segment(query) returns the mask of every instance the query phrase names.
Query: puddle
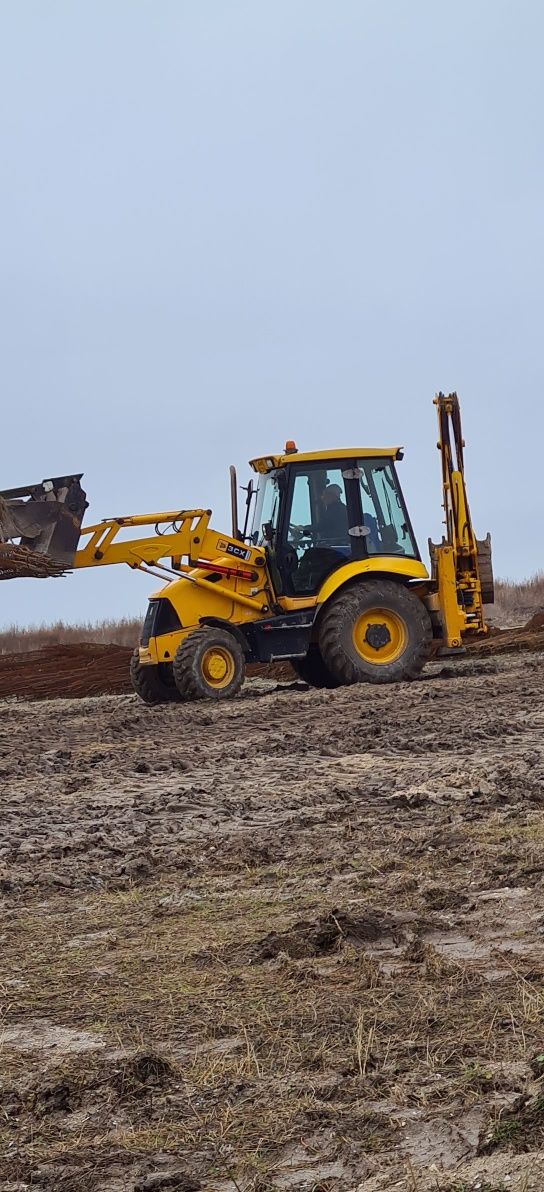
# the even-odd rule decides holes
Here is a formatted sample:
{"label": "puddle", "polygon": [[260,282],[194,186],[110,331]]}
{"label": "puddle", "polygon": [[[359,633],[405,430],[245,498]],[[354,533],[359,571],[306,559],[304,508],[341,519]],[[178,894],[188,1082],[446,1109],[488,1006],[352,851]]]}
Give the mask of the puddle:
{"label": "puddle", "polygon": [[[288,1148],[284,1158],[270,1174],[271,1188],[300,1192],[309,1192],[327,1185],[329,1181],[334,1181],[334,1187],[348,1186],[347,1181],[351,1184],[352,1172],[341,1158],[332,1158],[320,1157],[303,1145],[294,1145]],[[337,1185],[336,1181],[343,1181]]]}
{"label": "puddle", "polygon": [[[207,1053],[220,1055],[224,1054],[227,1055],[240,1050],[247,1046],[243,1038],[232,1035],[198,1044],[194,1049],[193,1054]],[[188,1048],[187,1053],[191,1054]]]}
{"label": "puddle", "polygon": [[85,935],[72,937],[66,944],[66,948],[73,949],[93,946],[96,942],[105,941],[112,941],[116,940],[116,932],[112,929],[104,929],[86,933]]}

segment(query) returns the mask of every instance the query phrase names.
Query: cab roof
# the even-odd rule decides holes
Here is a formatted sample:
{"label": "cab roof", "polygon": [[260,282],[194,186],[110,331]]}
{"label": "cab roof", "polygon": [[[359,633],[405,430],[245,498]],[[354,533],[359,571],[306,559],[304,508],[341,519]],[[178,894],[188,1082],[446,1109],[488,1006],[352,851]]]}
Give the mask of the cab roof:
{"label": "cab roof", "polygon": [[250,461],[250,465],[254,471],[263,474],[275,469],[294,463],[320,462],[327,463],[333,460],[343,461],[347,459],[364,458],[402,459],[403,449],[399,447],[365,448],[354,447],[355,448],[334,449],[311,452],[300,452],[292,450],[282,454],[259,457]]}

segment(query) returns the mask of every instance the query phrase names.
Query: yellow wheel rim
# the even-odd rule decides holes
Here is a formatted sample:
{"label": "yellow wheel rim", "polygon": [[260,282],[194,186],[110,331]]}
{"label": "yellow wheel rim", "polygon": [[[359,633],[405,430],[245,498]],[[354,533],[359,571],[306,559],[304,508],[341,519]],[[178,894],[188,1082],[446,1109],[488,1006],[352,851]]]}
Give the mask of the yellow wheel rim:
{"label": "yellow wheel rim", "polygon": [[209,686],[215,689],[221,689],[227,687],[235,676],[235,664],[232,655],[226,648],[218,647],[211,647],[202,655],[201,668],[203,677]]}
{"label": "yellow wheel rim", "polygon": [[378,608],[365,611],[356,621],[353,628],[353,643],[358,654],[364,661],[373,665],[386,665],[396,661],[403,653],[407,640],[406,625],[401,616],[389,609]]}

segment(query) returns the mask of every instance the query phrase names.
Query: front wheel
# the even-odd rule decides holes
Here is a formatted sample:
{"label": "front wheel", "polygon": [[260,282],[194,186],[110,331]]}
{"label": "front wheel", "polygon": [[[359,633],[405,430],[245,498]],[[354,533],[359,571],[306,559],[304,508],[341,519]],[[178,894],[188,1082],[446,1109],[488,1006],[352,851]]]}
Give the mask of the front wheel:
{"label": "front wheel", "polygon": [[130,667],[130,677],[133,689],[143,702],[150,706],[177,701],[179,697],[177,689],[172,682],[165,682],[158,666],[152,665],[141,665],[139,658],[139,650],[137,647],[131,656]]}
{"label": "front wheel", "polygon": [[245,659],[243,650],[237,639],[229,631],[210,627],[202,627],[189,634],[181,643],[177,649],[173,664],[173,671],[177,690],[183,699],[199,699],[203,698],[222,699],[235,695],[242,686],[245,676]]}
{"label": "front wheel", "polygon": [[319,633],[319,646],[324,663],[338,683],[349,684],[360,682],[387,683],[417,677],[430,655],[432,642],[432,629],[429,615],[423,603],[416,594],[401,584],[390,580],[363,580],[332,598],[322,615]]}

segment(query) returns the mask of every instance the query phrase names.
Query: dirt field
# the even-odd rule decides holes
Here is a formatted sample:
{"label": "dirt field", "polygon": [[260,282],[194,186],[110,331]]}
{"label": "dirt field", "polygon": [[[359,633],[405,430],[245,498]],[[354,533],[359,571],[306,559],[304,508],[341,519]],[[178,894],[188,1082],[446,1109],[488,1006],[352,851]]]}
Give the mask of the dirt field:
{"label": "dirt field", "polygon": [[445,666],[435,663],[418,683],[382,689],[364,687],[325,693],[255,680],[230,704],[147,709],[130,695],[36,702],[0,700],[0,887],[3,895],[0,1102],[0,1187],[4,1189],[211,1192],[507,1192],[544,1188],[544,654],[490,654]]}

